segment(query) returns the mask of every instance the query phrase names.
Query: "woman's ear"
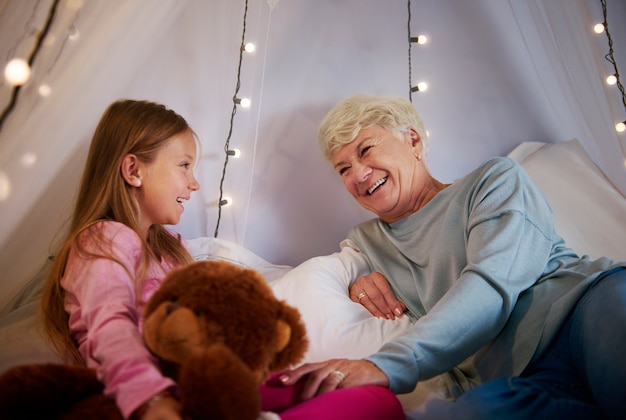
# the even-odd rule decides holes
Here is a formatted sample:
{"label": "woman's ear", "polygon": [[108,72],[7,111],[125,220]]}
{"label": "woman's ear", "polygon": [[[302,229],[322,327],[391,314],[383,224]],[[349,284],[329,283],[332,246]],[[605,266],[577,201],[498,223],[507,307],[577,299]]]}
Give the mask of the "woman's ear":
{"label": "woman's ear", "polygon": [[411,146],[414,147],[421,143],[421,138],[419,134],[415,128],[411,127],[408,132],[409,137]]}
{"label": "woman's ear", "polygon": [[405,137],[409,143],[410,147],[413,149],[413,153],[419,162],[422,159],[423,145],[421,138],[419,134],[415,128],[412,127],[405,133]]}
{"label": "woman's ear", "polygon": [[120,170],[121,170],[121,174],[125,181],[130,185],[136,187],[140,187],[142,183],[141,176],[139,169],[139,161],[135,154],[128,154],[123,158]]}

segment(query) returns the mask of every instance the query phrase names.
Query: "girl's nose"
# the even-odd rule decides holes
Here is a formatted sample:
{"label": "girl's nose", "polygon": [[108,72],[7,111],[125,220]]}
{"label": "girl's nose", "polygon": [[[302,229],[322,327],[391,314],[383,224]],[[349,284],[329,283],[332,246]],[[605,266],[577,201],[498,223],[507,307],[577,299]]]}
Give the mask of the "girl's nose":
{"label": "girl's nose", "polygon": [[190,190],[195,191],[199,190],[200,189],[200,185],[194,175],[192,175],[192,178],[189,186]]}

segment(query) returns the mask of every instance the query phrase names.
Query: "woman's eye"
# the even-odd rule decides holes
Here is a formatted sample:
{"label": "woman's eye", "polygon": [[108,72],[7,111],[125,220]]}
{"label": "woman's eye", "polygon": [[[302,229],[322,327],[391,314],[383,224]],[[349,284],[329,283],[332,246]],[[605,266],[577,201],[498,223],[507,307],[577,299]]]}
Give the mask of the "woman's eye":
{"label": "woman's eye", "polygon": [[342,176],[346,173],[349,168],[347,167],[343,167],[338,170],[339,175]]}
{"label": "woman's eye", "polygon": [[370,150],[372,146],[365,146],[361,151],[360,155],[363,156]]}

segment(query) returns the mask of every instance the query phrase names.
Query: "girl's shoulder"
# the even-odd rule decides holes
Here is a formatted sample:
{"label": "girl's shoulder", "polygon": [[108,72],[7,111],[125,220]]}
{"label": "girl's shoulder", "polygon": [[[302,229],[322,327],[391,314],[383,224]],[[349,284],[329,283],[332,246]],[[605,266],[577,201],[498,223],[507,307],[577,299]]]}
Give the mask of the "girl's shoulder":
{"label": "girl's shoulder", "polygon": [[90,226],[84,231],[85,233],[103,235],[109,237],[121,236],[138,237],[137,233],[129,227],[123,223],[111,220],[101,220],[94,223]]}
{"label": "girl's shoulder", "polygon": [[114,243],[125,247],[134,248],[141,247],[142,241],[138,234],[132,229],[126,225],[117,221],[105,220],[101,220],[86,228],[80,235],[80,242],[84,245],[88,245],[90,243],[99,242]]}

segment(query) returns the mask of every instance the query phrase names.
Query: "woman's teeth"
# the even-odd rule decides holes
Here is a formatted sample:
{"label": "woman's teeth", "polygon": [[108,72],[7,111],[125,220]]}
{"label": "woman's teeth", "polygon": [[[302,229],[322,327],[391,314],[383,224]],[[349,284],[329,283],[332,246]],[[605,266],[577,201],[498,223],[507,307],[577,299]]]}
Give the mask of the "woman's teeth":
{"label": "woman's teeth", "polygon": [[385,177],[376,182],[368,191],[369,194],[371,195],[379,186],[383,184],[387,181],[387,177]]}

